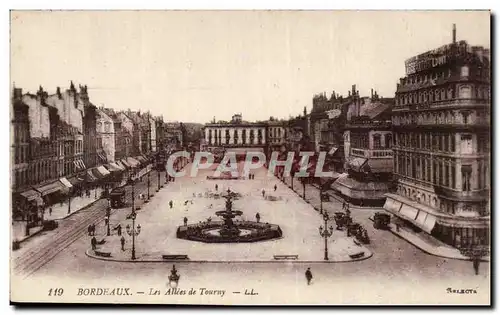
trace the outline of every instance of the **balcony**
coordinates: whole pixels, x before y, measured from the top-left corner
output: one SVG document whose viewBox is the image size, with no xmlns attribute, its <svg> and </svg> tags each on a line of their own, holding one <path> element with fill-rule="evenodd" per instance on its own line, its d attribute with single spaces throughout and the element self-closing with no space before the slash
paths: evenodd
<svg viewBox="0 0 500 315">
<path fill-rule="evenodd" d="M 390 158 L 392 159 L 393 154 L 393 150 L 377 150 L 361 149 L 351 148 L 351 155 L 360 157 L 369 158 Z"/>
<path fill-rule="evenodd" d="M 436 194 L 445 198 L 453 200 L 462 201 L 471 201 L 469 202 L 485 201 L 489 200 L 490 197 L 488 189 L 484 189 L 471 191 L 461 191 L 457 190 L 447 187 L 442 186 L 434 185 L 434 190 Z"/>
</svg>

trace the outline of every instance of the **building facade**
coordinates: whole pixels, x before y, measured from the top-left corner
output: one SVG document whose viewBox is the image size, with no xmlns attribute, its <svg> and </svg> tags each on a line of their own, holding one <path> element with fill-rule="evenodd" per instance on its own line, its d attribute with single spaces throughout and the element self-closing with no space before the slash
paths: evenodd
<svg viewBox="0 0 500 315">
<path fill-rule="evenodd" d="M 464 41 L 456 42 L 454 29 L 452 43 L 412 58 L 406 61 L 406 77 L 402 78 L 397 86 L 396 101 L 392 117 L 395 136 L 394 157 L 395 173 L 397 177 L 397 192 L 388 194 L 385 209 L 401 219 L 404 223 L 418 228 L 448 244 L 459 248 L 477 245 L 486 245 L 489 241 L 490 209 L 489 205 L 490 173 L 490 70 L 489 50 L 482 47 L 470 46 Z"/>
<path fill-rule="evenodd" d="M 394 98 L 380 98 L 375 91 L 370 97 L 360 97 L 354 84 L 348 98 L 350 102 L 347 113 L 347 123 L 345 127 L 344 146 L 348 148 L 345 166 L 347 172 L 339 176 L 332 186 L 335 191 L 349 201 L 356 204 L 382 206 L 385 201 L 385 194 L 390 191 L 392 183 L 392 173 L 393 169 L 392 154 L 391 110 L 393 106 Z"/>
<path fill-rule="evenodd" d="M 241 158 L 245 157 L 247 151 L 258 151 L 266 153 L 267 145 L 266 137 L 267 125 L 266 123 L 254 123 L 242 121 L 242 114 L 235 114 L 229 122 L 222 121 L 209 123 L 205 125 L 204 132 L 205 139 L 208 151 L 218 151 L 222 150 L 227 152 L 232 151 L 236 153 Z"/>
<path fill-rule="evenodd" d="M 97 122 L 96 124 L 97 132 L 100 136 L 102 140 L 102 145 L 107 161 L 107 162 L 111 162 L 115 161 L 116 143 L 114 123 L 113 119 L 105 113 L 104 108 L 99 108 L 97 111 Z"/>
</svg>

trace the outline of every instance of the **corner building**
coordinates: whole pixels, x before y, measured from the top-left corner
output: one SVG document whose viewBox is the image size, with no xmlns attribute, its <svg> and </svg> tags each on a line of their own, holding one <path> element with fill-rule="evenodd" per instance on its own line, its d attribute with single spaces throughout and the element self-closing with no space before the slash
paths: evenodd
<svg viewBox="0 0 500 315">
<path fill-rule="evenodd" d="M 455 42 L 455 28 L 452 43 L 412 58 L 406 61 L 406 77 L 402 78 L 397 86 L 396 104 L 392 112 L 392 124 L 395 137 L 394 154 L 394 171 L 397 178 L 397 193 L 388 193 L 384 208 L 403 220 L 404 224 L 425 232 L 448 244 L 458 248 L 489 244 L 490 209 L 489 205 L 490 173 L 490 54 L 488 49 L 468 45 L 465 41 Z"/>
</svg>

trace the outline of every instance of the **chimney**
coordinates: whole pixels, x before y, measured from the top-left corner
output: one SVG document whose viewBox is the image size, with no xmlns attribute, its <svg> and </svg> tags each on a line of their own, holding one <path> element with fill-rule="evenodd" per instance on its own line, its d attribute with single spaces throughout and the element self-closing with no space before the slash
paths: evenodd
<svg viewBox="0 0 500 315">
<path fill-rule="evenodd" d="M 373 87 L 371 90 L 371 97 L 373 100 Z"/>
<path fill-rule="evenodd" d="M 456 24 L 453 24 L 452 37 L 452 43 L 455 44 L 456 42 Z"/>
<path fill-rule="evenodd" d="M 18 88 L 14 87 L 13 91 L 13 95 L 14 99 L 21 99 L 22 97 L 22 88 Z"/>
</svg>

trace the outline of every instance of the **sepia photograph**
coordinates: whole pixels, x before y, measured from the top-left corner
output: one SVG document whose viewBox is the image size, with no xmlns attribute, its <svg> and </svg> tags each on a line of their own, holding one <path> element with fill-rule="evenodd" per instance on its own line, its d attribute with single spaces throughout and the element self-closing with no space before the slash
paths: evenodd
<svg viewBox="0 0 500 315">
<path fill-rule="evenodd" d="M 491 12 L 487 10 L 438 11 L 244 10 L 10 10 L 10 197 L 10 303 L 29 303 L 143 305 L 323 305 L 340 306 L 383 305 L 491 305 L 491 297 L 491 75 Z"/>
</svg>

